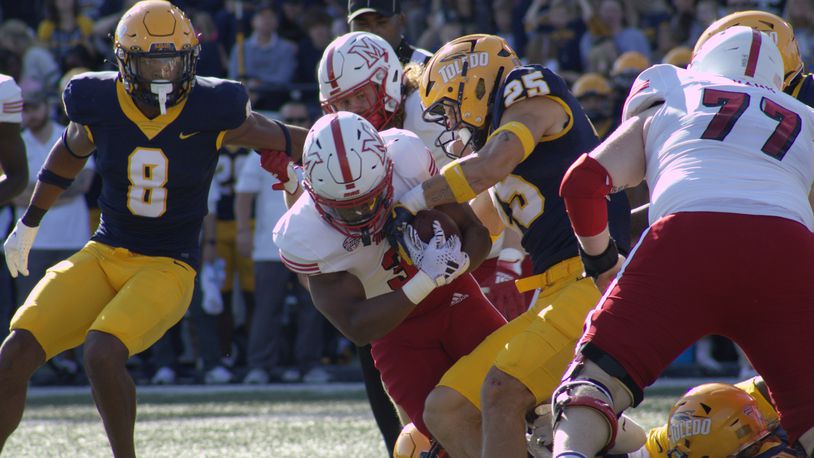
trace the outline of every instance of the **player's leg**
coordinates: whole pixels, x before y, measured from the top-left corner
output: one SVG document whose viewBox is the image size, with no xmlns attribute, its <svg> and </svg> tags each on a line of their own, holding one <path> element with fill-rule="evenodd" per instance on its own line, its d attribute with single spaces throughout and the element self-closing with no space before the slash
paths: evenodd
<svg viewBox="0 0 814 458">
<path fill-rule="evenodd" d="M 11 333 L 0 348 L 0 397 L 3 406 L 0 410 L 0 449 L 19 423 L 24 409 L 28 380 L 35 370 L 47 360 L 65 350 L 80 345 L 87 330 L 105 305 L 115 294 L 99 264 L 98 260 L 105 248 L 92 243 L 79 252 L 48 270 L 11 321 Z"/>
<path fill-rule="evenodd" d="M 402 426 L 399 417 L 396 413 L 396 409 L 387 393 L 386 393 L 382 383 L 381 375 L 375 366 L 371 354 L 371 345 L 356 348 L 361 368 L 367 397 L 376 422 L 379 430 L 382 435 L 386 447 L 388 451 L 392 451 L 394 447 Z"/>
<path fill-rule="evenodd" d="M 581 334 L 586 315 L 594 307 L 600 296 L 591 279 L 576 279 L 576 272 L 582 269 L 578 259 L 571 259 L 552 267 L 546 274 L 561 278 L 546 285 L 529 313 L 531 320 L 529 326 L 511 340 L 496 358 L 494 367 L 488 374 L 482 388 L 482 398 L 484 425 L 484 456 L 526 456 L 525 417 L 538 404 L 548 398 L 559 382 L 574 353 L 577 340 Z"/>
<path fill-rule="evenodd" d="M 738 301 L 732 304 L 731 314 L 740 318 L 726 322 L 728 335 L 742 347 L 757 371 L 761 374 L 770 390 L 772 398 L 781 414 L 781 423 L 792 443 L 798 439 L 810 457 L 814 449 L 814 393 L 811 388 L 811 380 L 814 376 L 814 368 L 804 360 L 814 352 L 814 339 L 811 335 L 811 324 L 814 320 L 814 309 L 811 305 L 811 299 L 814 295 L 814 270 L 811 261 L 814 257 L 814 236 L 804 227 L 795 222 L 778 218 L 757 218 L 749 224 L 749 233 L 754 234 L 749 251 L 750 264 L 739 267 L 743 270 L 735 274 L 754 280 Z M 778 288 L 770 288 L 766 285 L 783 285 Z M 764 236 L 769 233 L 773 236 L 768 238 Z"/>
<path fill-rule="evenodd" d="M 195 274 L 191 267 L 169 258 L 142 256 L 127 253 L 114 260 L 116 274 L 112 280 L 114 286 L 121 282 L 118 293 L 108 304 L 90 328 L 84 353 L 85 366 L 92 388 L 97 407 L 102 418 L 114 456 L 135 456 L 133 435 L 136 411 L 135 398 L 135 387 L 125 364 L 128 357 L 142 352 L 158 340 L 165 332 L 182 318 L 191 301 Z"/>
<path fill-rule="evenodd" d="M 492 361 L 499 348 L 498 344 L 481 346 L 491 335 L 506 325 L 505 319 L 485 297 L 476 283 L 463 280 L 456 283 L 456 292 L 465 299 L 453 305 L 448 310 L 445 330 L 442 334 L 442 345 L 444 350 L 455 363 L 445 374 L 440 384 L 434 388 L 425 402 L 424 421 L 434 436 L 452 456 L 480 456 L 481 428 L 481 415 L 478 406 L 472 403 L 464 393 L 471 393 L 471 396 L 476 397 L 487 366 L 481 365 L 482 373 L 470 367 L 467 361 L 480 358 L 488 362 Z"/>
</svg>

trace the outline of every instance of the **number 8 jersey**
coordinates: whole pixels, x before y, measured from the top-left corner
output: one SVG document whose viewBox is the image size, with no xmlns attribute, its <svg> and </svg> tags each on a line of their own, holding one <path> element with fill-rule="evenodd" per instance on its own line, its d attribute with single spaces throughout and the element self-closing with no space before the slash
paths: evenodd
<svg viewBox="0 0 814 458">
<path fill-rule="evenodd" d="M 694 72 L 669 65 L 658 65 L 642 72 L 634 84 L 623 111 L 624 121 L 658 104 L 659 116 L 655 117 L 647 129 L 645 139 L 647 181 L 650 189 L 651 205 L 649 215 L 651 223 L 666 215 L 682 211 L 705 211 L 776 216 L 800 222 L 811 230 L 814 226 L 814 216 L 808 198 L 814 179 L 814 111 L 791 96 L 768 87 L 760 87 L 711 74 Z"/>
<path fill-rule="evenodd" d="M 207 196 L 218 159 L 218 151 L 226 131 L 239 127 L 248 116 L 248 93 L 240 83 L 212 78 L 197 77 L 193 88 L 183 101 L 167 109 L 167 113 L 150 120 L 145 117 L 124 89 L 115 72 L 82 73 L 71 80 L 63 93 L 64 106 L 70 120 L 84 126 L 95 146 L 95 165 L 103 180 L 99 202 L 102 214 L 100 225 L 92 240 L 150 256 L 164 256 L 181 260 L 197 268 L 199 261 L 199 242 L 201 223 L 207 212 Z"/>
</svg>

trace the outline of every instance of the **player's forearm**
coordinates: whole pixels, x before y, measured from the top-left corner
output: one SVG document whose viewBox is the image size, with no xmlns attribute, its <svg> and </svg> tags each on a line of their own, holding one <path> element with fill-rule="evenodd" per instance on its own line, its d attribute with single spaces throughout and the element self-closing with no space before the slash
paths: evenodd
<svg viewBox="0 0 814 458">
<path fill-rule="evenodd" d="M 306 129 L 277 122 L 270 119 L 256 112 L 252 112 L 247 120 L 238 128 L 227 132 L 223 140 L 224 144 L 249 148 L 257 150 L 264 149 L 287 152 L 295 162 L 302 158 L 302 150 L 307 131 Z"/>
<path fill-rule="evenodd" d="M 82 170 L 87 161 L 87 157 L 81 158 L 75 156 L 68 152 L 60 139 L 54 146 L 41 170 L 28 209 L 36 208 L 44 212 L 51 208 L 55 203 L 71 185 L 73 181 Z M 26 223 L 39 221 L 30 217 Z"/>
<path fill-rule="evenodd" d="M 368 345 L 371 341 L 381 338 L 397 327 L 414 309 L 416 305 L 412 303 L 402 291 L 398 290 L 386 294 L 363 300 L 346 308 L 349 312 L 340 317 L 328 317 L 331 322 L 349 339 L 358 346 Z"/>
</svg>

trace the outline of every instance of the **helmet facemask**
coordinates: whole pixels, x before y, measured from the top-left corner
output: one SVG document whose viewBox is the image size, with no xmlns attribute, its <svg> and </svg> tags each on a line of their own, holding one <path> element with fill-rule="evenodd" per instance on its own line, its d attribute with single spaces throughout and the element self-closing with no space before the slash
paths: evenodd
<svg viewBox="0 0 814 458">
<path fill-rule="evenodd" d="M 334 113 L 338 111 L 352 111 L 343 104 L 357 97 L 363 98 L 368 108 L 363 113 L 355 113 L 366 119 L 379 131 L 387 128 L 398 110 L 401 101 L 395 99 L 388 94 L 386 88 L 387 83 L 386 79 L 387 73 L 384 68 L 379 68 L 366 80 L 342 92 L 322 101 L 321 105 L 325 113 Z M 401 84 L 400 80 L 394 84 Z"/>
<path fill-rule="evenodd" d="M 169 43 L 168 49 L 145 52 L 132 50 L 128 51 L 121 47 L 116 47 L 116 58 L 118 62 L 120 76 L 127 92 L 135 99 L 148 105 L 158 106 L 162 114 L 166 114 L 166 109 L 182 101 L 188 94 L 194 84 L 195 70 L 199 53 L 199 47 L 184 49 L 176 51 L 173 44 Z"/>
<path fill-rule="evenodd" d="M 456 152 L 463 152 L 470 148 L 474 151 L 481 148 L 485 144 L 487 136 L 487 129 L 474 126 L 462 120 L 460 102 L 444 97 L 426 109 L 423 114 L 423 119 L 427 122 L 431 122 L 441 125 L 444 129 L 435 140 L 435 146 L 442 148 L 447 156 L 454 160 L 462 156 Z M 451 147 L 456 140 L 460 140 L 461 144 L 455 148 Z M 483 125 L 489 125 L 487 120 Z"/>
<path fill-rule="evenodd" d="M 393 197 L 393 185 L 392 180 L 393 166 L 391 161 L 386 161 L 386 175 L 379 184 L 366 194 L 347 200 L 340 200 L 328 198 L 318 194 L 309 179 L 304 180 L 303 185 L 314 201 L 317 209 L 325 221 L 345 236 L 360 239 L 365 246 L 381 239 L 380 234 L 387 220 Z"/>
</svg>

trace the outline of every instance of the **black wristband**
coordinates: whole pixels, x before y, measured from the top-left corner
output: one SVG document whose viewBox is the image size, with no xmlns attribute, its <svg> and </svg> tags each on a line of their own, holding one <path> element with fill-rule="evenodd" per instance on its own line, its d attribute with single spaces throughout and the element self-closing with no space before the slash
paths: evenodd
<svg viewBox="0 0 814 458">
<path fill-rule="evenodd" d="M 46 210 L 39 207 L 33 205 L 29 205 L 21 219 L 22 223 L 29 227 L 38 227 L 42 219 L 46 212 Z"/>
<path fill-rule="evenodd" d="M 291 137 L 290 132 L 287 126 L 283 123 L 277 120 L 273 120 L 280 128 L 285 138 L 285 153 L 290 157 L 292 153 Z"/>
<path fill-rule="evenodd" d="M 206 245 L 216 245 L 217 243 L 216 239 L 206 239 L 205 242 Z"/>
<path fill-rule="evenodd" d="M 62 134 L 61 139 L 62 137 L 62 142 L 68 152 L 74 157 L 78 159 L 85 159 L 89 157 L 94 153 L 92 152 L 85 156 L 81 156 L 74 153 L 72 149 L 70 147 L 67 140 L 67 134 L 68 128 L 65 128 L 65 129 Z"/>
<path fill-rule="evenodd" d="M 61 176 L 45 168 L 42 168 L 39 173 L 37 177 L 38 181 L 58 187 L 64 190 L 66 190 L 70 187 L 74 180 L 74 179 Z"/>
<path fill-rule="evenodd" d="M 616 264 L 618 260 L 619 252 L 616 244 L 613 238 L 609 238 L 608 247 L 601 254 L 593 256 L 584 252 L 581 246 L 579 246 L 579 251 L 582 262 L 584 266 L 586 275 L 595 278 L 613 268 Z"/>
</svg>

